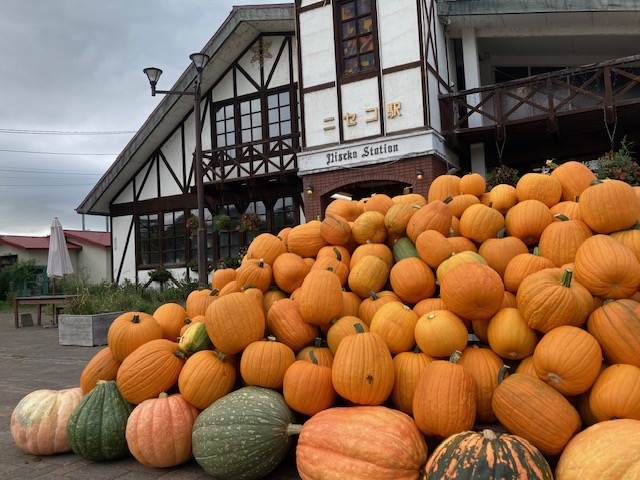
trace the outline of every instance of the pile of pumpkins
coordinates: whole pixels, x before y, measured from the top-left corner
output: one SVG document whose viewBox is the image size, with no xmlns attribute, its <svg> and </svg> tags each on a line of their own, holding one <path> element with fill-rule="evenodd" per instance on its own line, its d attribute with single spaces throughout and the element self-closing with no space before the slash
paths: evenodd
<svg viewBox="0 0 640 480">
<path fill-rule="evenodd" d="M 359 201 L 336 199 L 327 206 L 324 218 L 254 238 L 239 268 L 215 270 L 210 288 L 192 292 L 184 305 L 165 303 L 152 314 L 129 311 L 115 320 L 108 331 L 108 344 L 86 366 L 76 389 L 32 392 L 15 407 L 11 425 L 14 442 L 27 453 L 43 455 L 72 450 L 85 458 L 101 462 L 131 454 L 143 464 L 164 469 L 195 458 L 208 474 L 221 479 L 263 479 L 279 465 L 295 443 L 295 464 L 302 479 L 526 478 L 531 479 L 640 479 L 640 234 L 640 191 L 619 180 L 599 179 L 583 164 L 569 161 L 546 173 L 526 173 L 515 186 L 500 184 L 487 192 L 483 176 L 446 174 L 435 178 L 426 197 L 411 192 L 392 197 L 380 193 Z"/>
</svg>

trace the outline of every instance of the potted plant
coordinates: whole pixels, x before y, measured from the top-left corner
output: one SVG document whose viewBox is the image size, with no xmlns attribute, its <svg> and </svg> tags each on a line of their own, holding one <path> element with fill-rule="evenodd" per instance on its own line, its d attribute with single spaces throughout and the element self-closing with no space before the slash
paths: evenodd
<svg viewBox="0 0 640 480">
<path fill-rule="evenodd" d="M 633 142 L 627 141 L 626 135 L 621 142 L 620 148 L 616 151 L 612 150 L 606 153 L 597 159 L 596 176 L 600 179 L 606 178 L 619 180 L 627 183 L 633 186 L 640 182 L 640 167 L 633 157 Z"/>
<path fill-rule="evenodd" d="M 196 272 L 198 271 L 198 264 L 196 260 L 192 260 L 188 263 L 188 267 L 191 271 Z"/>
<path fill-rule="evenodd" d="M 214 231 L 228 230 L 230 225 L 231 220 L 229 216 L 225 214 L 217 214 L 212 219 L 212 227 Z"/>
<path fill-rule="evenodd" d="M 261 222 L 260 216 L 254 212 L 248 212 L 240 215 L 239 220 L 239 230 L 244 232 L 245 231 L 255 231 L 259 230 Z"/>
<path fill-rule="evenodd" d="M 155 281 L 163 283 L 167 281 L 168 281 L 171 276 L 171 273 L 167 270 L 163 268 L 158 268 L 154 270 L 153 270 L 148 273 L 150 280 L 151 278 L 154 282 Z"/>
<path fill-rule="evenodd" d="M 189 229 L 191 233 L 196 233 L 198 229 L 199 225 L 198 217 L 194 215 L 189 215 L 191 216 L 187 219 L 186 224 L 187 229 Z"/>
<path fill-rule="evenodd" d="M 518 174 L 518 170 L 512 168 L 506 165 L 501 164 L 490 171 L 487 175 L 486 179 L 489 190 L 495 186 L 499 184 L 507 184 L 511 185 L 515 187 L 517 183 L 520 178 Z"/>
</svg>

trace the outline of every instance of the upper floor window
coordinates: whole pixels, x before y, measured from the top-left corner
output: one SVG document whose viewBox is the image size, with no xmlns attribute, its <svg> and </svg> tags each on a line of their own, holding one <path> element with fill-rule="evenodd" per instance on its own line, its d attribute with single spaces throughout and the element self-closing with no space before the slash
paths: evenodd
<svg viewBox="0 0 640 480">
<path fill-rule="evenodd" d="M 376 69 L 376 64 L 373 11 L 372 6 L 373 0 L 350 0 L 340 2 L 338 6 L 340 51 L 344 75 L 351 75 Z"/>
</svg>

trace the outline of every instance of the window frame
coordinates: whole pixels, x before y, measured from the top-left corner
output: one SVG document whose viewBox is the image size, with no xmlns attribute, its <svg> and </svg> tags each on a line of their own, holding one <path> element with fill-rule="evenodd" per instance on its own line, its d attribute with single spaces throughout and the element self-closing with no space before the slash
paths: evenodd
<svg viewBox="0 0 640 480">
<path fill-rule="evenodd" d="M 334 31 L 336 50 L 336 62 L 340 83 L 344 84 L 377 76 L 380 71 L 379 45 L 378 32 L 378 26 L 375 0 L 370 0 L 371 4 L 371 10 L 370 14 L 372 18 L 371 32 L 373 41 L 372 54 L 373 54 L 374 64 L 372 68 L 352 73 L 346 73 L 345 66 L 345 62 L 342 45 L 343 43 L 341 11 L 342 6 L 349 3 L 356 3 L 360 0 L 340 0 L 335 2 L 334 17 Z M 356 32 L 356 39 L 360 38 Z M 355 22 L 359 17 L 356 14 Z M 356 58 L 359 58 L 359 53 Z"/>
</svg>

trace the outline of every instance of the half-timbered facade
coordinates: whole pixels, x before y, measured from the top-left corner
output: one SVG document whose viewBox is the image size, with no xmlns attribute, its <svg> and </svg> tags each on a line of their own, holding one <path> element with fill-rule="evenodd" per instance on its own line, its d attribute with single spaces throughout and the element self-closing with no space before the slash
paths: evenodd
<svg viewBox="0 0 640 480">
<path fill-rule="evenodd" d="M 584 0 L 567 2 L 491 0 L 297 0 L 292 4 L 236 7 L 202 51 L 212 57 L 202 73 L 202 136 L 208 269 L 234 257 L 261 231 L 277 232 L 282 228 L 321 217 L 325 206 L 337 195 L 358 199 L 375 193 L 398 194 L 408 188 L 425 195 L 433 178 L 452 168 L 483 173 L 502 162 L 525 172 L 541 167 L 547 158 L 586 160 L 597 158 L 626 136 L 631 142 L 640 142 L 637 119 L 640 112 L 640 8 L 635 1 Z M 111 216 L 114 279 L 146 282 L 150 270 L 161 267 L 171 270 L 176 278 L 189 271 L 197 258 L 194 222 L 197 207 L 194 169 L 195 129 L 193 97 L 171 95 L 163 98 L 154 112 L 78 209 L 79 213 Z M 172 90 L 192 90 L 196 71 L 189 67 Z M 256 230 L 241 229 L 240 218 L 243 213 L 256 213 L 260 221 Z M 220 215 L 228 216 L 231 222 L 220 226 Z"/>
</svg>

